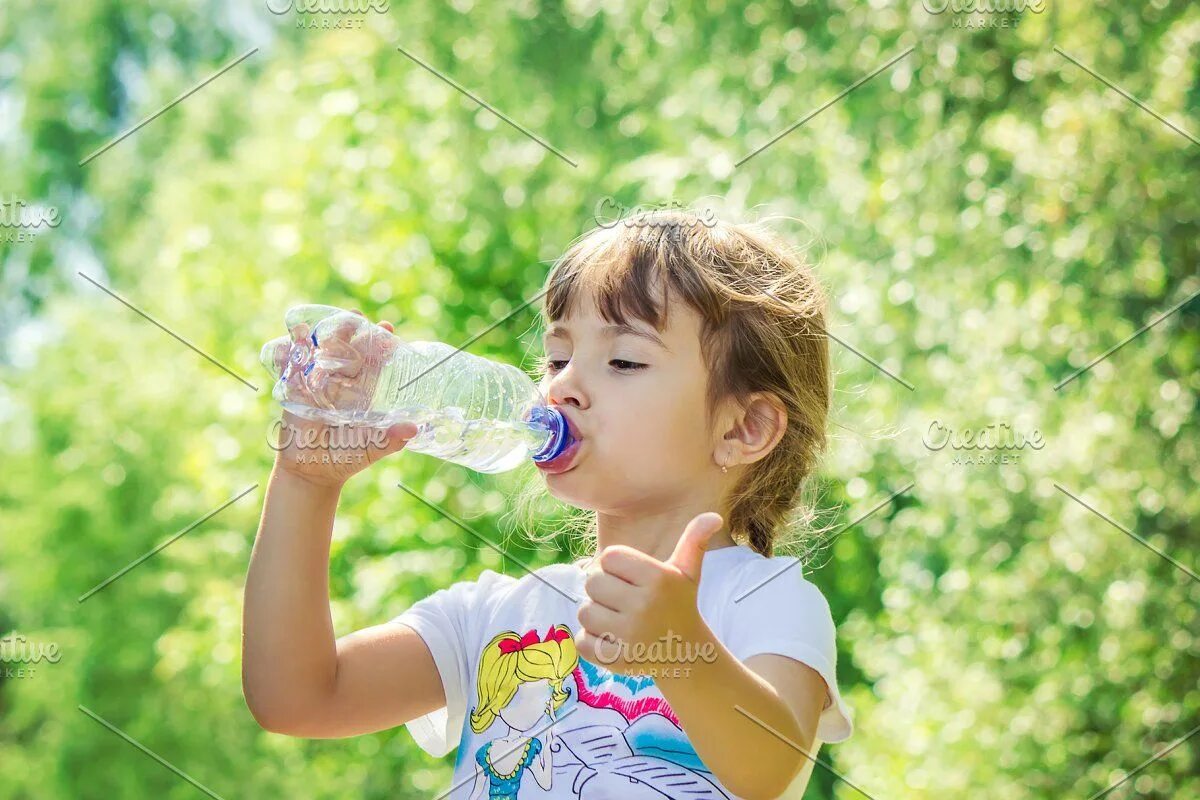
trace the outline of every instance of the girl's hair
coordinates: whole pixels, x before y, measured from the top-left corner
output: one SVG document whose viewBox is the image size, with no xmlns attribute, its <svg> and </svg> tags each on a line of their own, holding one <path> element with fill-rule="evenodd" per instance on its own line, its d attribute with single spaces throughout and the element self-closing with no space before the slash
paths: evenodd
<svg viewBox="0 0 1200 800">
<path fill-rule="evenodd" d="M 541 680 L 548 680 L 554 710 L 558 709 L 569 696 L 563 685 L 566 678 L 572 674 L 578 662 L 578 653 L 568 628 L 562 624 L 551 627 L 544 641 L 525 643 L 517 632 L 509 631 L 497 634 L 484 650 L 480 660 L 478 679 L 478 704 L 470 719 L 474 733 L 481 733 L 491 726 L 498 715 L 511 702 L 521 684 Z"/>
<path fill-rule="evenodd" d="M 659 210 L 590 230 L 560 257 L 548 276 L 544 316 L 549 323 L 569 313 L 583 288 L 595 297 L 599 313 L 608 322 L 627 322 L 630 315 L 663 331 L 669 293 L 687 303 L 702 319 L 701 346 L 708 372 L 707 413 L 711 425 L 720 400 L 729 396 L 743 401 L 752 391 L 767 391 L 777 396 L 787 411 L 785 434 L 767 456 L 747 466 L 722 512 L 735 540 L 769 557 L 787 529 L 789 512 L 798 511 L 809 520 L 813 515 L 798 498 L 826 445 L 825 427 L 831 399 L 830 355 L 826 331 L 826 296 L 803 252 L 787 248 L 763 224 L 733 224 L 685 210 Z M 536 518 L 529 505 L 542 491 L 519 494 L 527 523 Z M 595 513 L 587 512 L 584 537 L 593 551 L 595 542 Z"/>
</svg>

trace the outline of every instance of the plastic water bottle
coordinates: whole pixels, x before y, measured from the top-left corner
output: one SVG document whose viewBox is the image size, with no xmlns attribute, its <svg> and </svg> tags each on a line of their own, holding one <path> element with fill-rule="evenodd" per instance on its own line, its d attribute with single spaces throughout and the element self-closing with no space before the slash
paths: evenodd
<svg viewBox="0 0 1200 800">
<path fill-rule="evenodd" d="M 439 342 L 407 342 L 356 313 L 325 305 L 302 305 L 291 308 L 284 317 L 290 335 L 271 340 L 262 349 L 259 360 L 275 378 L 273 397 L 295 415 L 333 425 L 384 427 L 408 420 L 418 425 L 418 431 L 404 449 L 423 453 L 487 473 L 508 471 L 531 459 L 544 465 L 565 452 L 575 440 L 564 415 L 544 401 L 532 379 L 517 367 L 478 357 Z"/>
</svg>

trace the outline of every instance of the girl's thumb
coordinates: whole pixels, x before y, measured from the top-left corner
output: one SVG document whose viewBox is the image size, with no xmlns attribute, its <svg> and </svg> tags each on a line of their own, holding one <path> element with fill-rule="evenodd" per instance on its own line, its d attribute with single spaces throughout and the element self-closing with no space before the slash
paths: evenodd
<svg viewBox="0 0 1200 800">
<path fill-rule="evenodd" d="M 722 526 L 724 521 L 721 515 L 715 512 L 705 512 L 692 519 L 685 529 L 668 561 L 698 583 L 700 578 L 701 568 L 706 544 Z"/>
<path fill-rule="evenodd" d="M 410 421 L 391 426 L 388 430 L 388 450 L 392 451 L 400 449 L 407 441 L 415 436 L 417 432 L 417 426 Z"/>
</svg>

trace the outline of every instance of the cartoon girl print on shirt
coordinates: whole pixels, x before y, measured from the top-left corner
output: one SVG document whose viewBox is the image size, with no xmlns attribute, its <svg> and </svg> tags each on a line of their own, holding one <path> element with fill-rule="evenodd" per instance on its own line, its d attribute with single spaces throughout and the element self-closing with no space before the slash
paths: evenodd
<svg viewBox="0 0 1200 800">
<path fill-rule="evenodd" d="M 545 742 L 527 734 L 548 718 L 553 723 L 555 713 L 571 695 L 564 683 L 573 673 L 579 659 L 569 628 L 562 624 L 551 626 L 541 639 L 535 629 L 520 635 L 513 631 L 500 633 L 486 646 L 480 659 L 478 678 L 478 704 L 470 718 L 471 729 L 477 734 L 483 733 L 499 718 L 508 728 L 508 733 L 486 743 L 476 751 L 476 774 L 470 800 L 486 797 L 490 800 L 516 800 L 524 773 L 528 770 L 542 790 L 550 790 L 552 777 L 553 726 L 544 733 Z"/>
</svg>

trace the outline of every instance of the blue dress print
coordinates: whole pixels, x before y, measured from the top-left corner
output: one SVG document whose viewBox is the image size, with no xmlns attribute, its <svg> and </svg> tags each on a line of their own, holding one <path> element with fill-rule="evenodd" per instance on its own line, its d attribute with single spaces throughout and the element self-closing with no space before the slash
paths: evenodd
<svg viewBox="0 0 1200 800">
<path fill-rule="evenodd" d="M 539 754 L 542 748 L 542 742 L 536 738 L 531 738 L 526 742 L 522 754 L 512 772 L 506 775 L 499 775 L 490 764 L 489 757 L 494 740 L 479 748 L 476 757 L 477 762 L 488 777 L 489 783 L 488 799 L 493 800 L 516 800 L 522 777 L 525 770 Z"/>
</svg>

